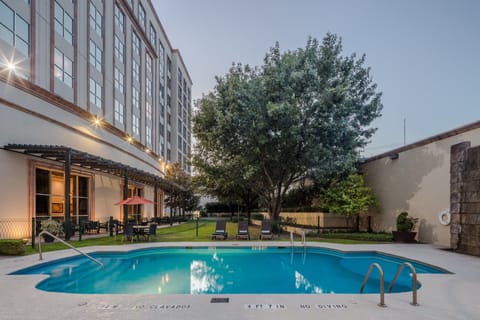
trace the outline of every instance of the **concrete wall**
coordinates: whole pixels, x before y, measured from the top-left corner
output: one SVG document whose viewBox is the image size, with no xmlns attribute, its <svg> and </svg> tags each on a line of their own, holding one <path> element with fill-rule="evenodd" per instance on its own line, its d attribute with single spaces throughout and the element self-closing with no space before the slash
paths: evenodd
<svg viewBox="0 0 480 320">
<path fill-rule="evenodd" d="M 480 144 L 480 129 L 477 128 L 456 134 L 453 132 L 440 139 L 430 138 L 431 142 L 411 146 L 399 151 L 397 159 L 392 159 L 387 155 L 367 162 L 362 165 L 362 169 L 365 174 L 365 182 L 370 186 L 379 198 L 381 209 L 381 213 L 373 216 L 373 228 L 377 231 L 391 231 L 396 229 L 396 217 L 402 211 L 408 211 L 410 215 L 419 219 L 416 229 L 418 241 L 443 246 L 450 246 L 450 227 L 441 225 L 438 218 L 439 213 L 450 208 L 450 146 L 465 141 L 471 141 L 472 145 Z"/>
</svg>

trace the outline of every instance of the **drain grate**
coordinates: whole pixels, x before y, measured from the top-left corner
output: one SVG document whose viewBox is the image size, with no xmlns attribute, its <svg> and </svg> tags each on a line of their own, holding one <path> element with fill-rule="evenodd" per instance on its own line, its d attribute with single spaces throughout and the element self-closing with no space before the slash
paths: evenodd
<svg viewBox="0 0 480 320">
<path fill-rule="evenodd" d="M 211 298 L 211 303 L 229 303 L 229 298 Z"/>
</svg>

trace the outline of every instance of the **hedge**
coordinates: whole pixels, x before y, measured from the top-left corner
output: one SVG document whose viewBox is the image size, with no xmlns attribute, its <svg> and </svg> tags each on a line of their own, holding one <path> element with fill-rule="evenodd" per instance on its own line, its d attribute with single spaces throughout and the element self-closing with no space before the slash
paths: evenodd
<svg viewBox="0 0 480 320">
<path fill-rule="evenodd" d="M 25 252 L 25 245 L 23 241 L 24 240 L 0 240 L 0 255 L 23 255 Z"/>
</svg>

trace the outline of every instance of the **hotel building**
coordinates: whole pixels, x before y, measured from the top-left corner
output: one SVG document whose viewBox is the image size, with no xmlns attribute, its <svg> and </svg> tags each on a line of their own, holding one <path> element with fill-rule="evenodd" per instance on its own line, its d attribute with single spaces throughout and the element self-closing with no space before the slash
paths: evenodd
<svg viewBox="0 0 480 320">
<path fill-rule="evenodd" d="M 190 125 L 192 81 L 178 50 L 172 47 L 150 0 L 0 0 L 0 175 L 2 182 L 0 189 L 0 238 L 15 238 L 28 237 L 32 234 L 33 218 L 40 220 L 50 218 L 77 223 L 82 220 L 107 221 L 110 216 L 122 221 L 129 214 L 141 219 L 163 216 L 165 210 L 164 195 L 179 187 L 164 178 L 164 169 L 170 163 L 179 163 L 185 172 L 191 173 L 187 159 L 191 151 L 191 132 Z M 114 204 L 132 195 L 139 195 L 156 203 L 137 206 L 119 206 Z"/>
</svg>

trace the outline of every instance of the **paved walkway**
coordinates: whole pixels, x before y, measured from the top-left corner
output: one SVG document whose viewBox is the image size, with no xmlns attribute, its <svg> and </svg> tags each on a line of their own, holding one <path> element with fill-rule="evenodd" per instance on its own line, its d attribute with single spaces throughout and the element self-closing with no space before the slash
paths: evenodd
<svg viewBox="0 0 480 320">
<path fill-rule="evenodd" d="M 309 245 L 325 247 L 346 251 L 375 250 L 411 258 L 442 267 L 454 273 L 441 275 L 425 274 L 418 275 L 423 287 L 417 292 L 420 306 L 414 307 L 409 304 L 412 298 L 411 293 L 386 294 L 385 299 L 387 308 L 378 307 L 379 294 L 293 295 L 272 295 L 268 294 L 256 295 L 245 294 L 211 295 L 91 295 L 54 293 L 37 290 L 34 286 L 45 277 L 40 275 L 26 276 L 12 276 L 7 273 L 38 263 L 38 255 L 5 259 L 0 260 L 0 319 L 14 320 L 19 319 L 205 319 L 276 319 L 354 319 L 358 320 L 377 319 L 408 320 L 419 319 L 463 319 L 467 320 L 480 319 L 480 258 L 458 254 L 436 248 L 429 245 L 406 244 L 360 245 L 344 245 L 321 243 L 309 243 Z M 252 246 L 259 245 L 284 246 L 285 242 L 264 242 L 260 243 L 248 242 L 217 242 L 213 243 L 147 243 L 110 247 L 96 247 L 84 248 L 86 252 L 115 250 L 119 251 L 156 246 Z M 45 253 L 44 259 L 48 261 L 72 255 L 72 250 Z M 211 298 L 228 298 L 228 303 L 212 303 Z"/>
</svg>

